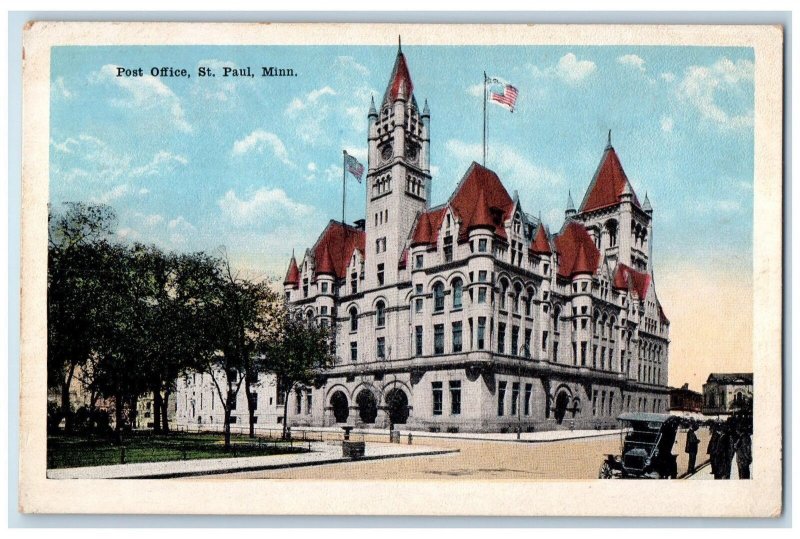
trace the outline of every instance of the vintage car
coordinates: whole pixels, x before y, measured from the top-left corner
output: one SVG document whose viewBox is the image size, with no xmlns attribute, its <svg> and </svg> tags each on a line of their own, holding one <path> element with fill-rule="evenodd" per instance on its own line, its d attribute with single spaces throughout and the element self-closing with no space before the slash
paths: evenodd
<svg viewBox="0 0 800 539">
<path fill-rule="evenodd" d="M 669 478 L 673 479 L 677 477 L 677 456 L 671 453 L 682 420 L 678 417 L 667 414 L 632 412 L 620 414 L 617 419 L 623 423 L 621 455 L 617 456 L 609 454 L 600 469 L 599 478 L 603 479 L 614 478 Z"/>
</svg>

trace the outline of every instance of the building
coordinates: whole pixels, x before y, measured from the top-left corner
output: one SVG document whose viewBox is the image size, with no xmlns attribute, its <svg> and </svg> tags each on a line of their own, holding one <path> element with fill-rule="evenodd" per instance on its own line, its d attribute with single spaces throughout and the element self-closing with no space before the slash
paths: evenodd
<svg viewBox="0 0 800 539">
<path fill-rule="evenodd" d="M 711 373 L 703 387 L 703 415 L 726 415 L 732 413 L 748 402 L 752 401 L 753 393 L 753 373 Z"/>
<path fill-rule="evenodd" d="M 429 154 L 431 114 L 426 100 L 420 109 L 405 56 L 399 49 L 386 91 L 377 108 L 373 100 L 369 113 L 366 217 L 352 225 L 331 220 L 312 247 L 290 261 L 284 284 L 287 302 L 311 318 L 335 328 L 338 363 L 323 374 L 317 386 L 304 389 L 289 413 L 289 422 L 329 426 L 340 422 L 385 428 L 393 424 L 434 431 L 500 431 L 613 426 L 620 411 L 666 411 L 668 403 L 667 387 L 669 324 L 655 292 L 651 252 L 653 210 L 647 197 L 640 203 L 609 140 L 578 209 L 569 198 L 564 222 L 556 232 L 524 209 L 517 193 L 510 195 L 495 172 L 473 162 L 446 203 L 431 208 L 431 176 Z"/>
<path fill-rule="evenodd" d="M 703 394 L 688 389 L 688 382 L 680 388 L 670 388 L 669 393 L 669 410 L 673 411 L 690 412 L 697 413 L 701 412 L 703 405 Z"/>
</svg>

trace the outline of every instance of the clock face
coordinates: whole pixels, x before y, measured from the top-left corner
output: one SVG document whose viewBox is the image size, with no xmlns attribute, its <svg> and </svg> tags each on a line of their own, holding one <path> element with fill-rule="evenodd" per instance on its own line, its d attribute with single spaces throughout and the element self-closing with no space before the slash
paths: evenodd
<svg viewBox="0 0 800 539">
<path fill-rule="evenodd" d="M 381 149 L 381 157 L 383 161 L 388 161 L 392 156 L 392 150 L 391 146 L 387 144 Z"/>
</svg>

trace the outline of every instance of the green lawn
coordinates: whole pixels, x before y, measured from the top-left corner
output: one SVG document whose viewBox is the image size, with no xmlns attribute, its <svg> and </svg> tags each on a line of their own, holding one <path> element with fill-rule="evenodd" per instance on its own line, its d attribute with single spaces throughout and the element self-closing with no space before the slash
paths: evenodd
<svg viewBox="0 0 800 539">
<path fill-rule="evenodd" d="M 124 448 L 125 463 L 155 462 L 181 460 L 273 455 L 307 451 L 307 445 L 297 441 L 293 443 L 231 435 L 232 449 L 225 452 L 223 435 L 214 433 L 196 434 L 177 433 L 168 435 L 157 435 L 137 433 L 127 435 L 122 446 L 105 437 L 67 436 L 48 436 L 47 455 L 47 469 L 106 465 L 122 463 L 122 449 Z"/>
</svg>

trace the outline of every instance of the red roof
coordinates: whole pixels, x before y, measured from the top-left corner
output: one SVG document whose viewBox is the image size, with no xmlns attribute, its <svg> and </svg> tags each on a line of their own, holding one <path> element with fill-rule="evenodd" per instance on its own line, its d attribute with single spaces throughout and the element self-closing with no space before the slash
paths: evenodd
<svg viewBox="0 0 800 539">
<path fill-rule="evenodd" d="M 608 146 L 605 151 L 581 205 L 580 212 L 586 212 L 612 205 L 617 204 L 628 180 L 620 161 L 613 147 Z M 637 207 L 641 207 L 634 192 L 631 200 Z"/>
<path fill-rule="evenodd" d="M 405 269 L 407 265 L 408 257 L 408 248 L 404 248 L 401 254 L 400 260 L 398 262 L 398 269 Z"/>
<path fill-rule="evenodd" d="M 323 243 L 317 251 L 320 257 L 315 259 L 315 274 L 319 275 L 326 274 L 331 275 L 335 274 L 334 266 L 327 243 Z"/>
<path fill-rule="evenodd" d="M 284 285 L 292 285 L 296 288 L 299 284 L 300 278 L 300 273 L 294 255 L 293 255 L 290 261 L 289 267 L 284 281 Z"/>
<path fill-rule="evenodd" d="M 618 289 L 622 289 L 626 290 L 635 289 L 640 299 L 645 297 L 650 285 L 651 279 L 648 274 L 639 272 L 622 263 L 618 263 L 615 271 L 614 282 L 613 286 Z"/>
<path fill-rule="evenodd" d="M 551 254 L 551 248 L 544 225 L 540 224 L 537 229 L 537 231 L 533 241 L 529 250 L 535 254 Z"/>
<path fill-rule="evenodd" d="M 570 221 L 555 239 L 555 244 L 559 257 L 558 275 L 562 277 L 569 278 L 577 273 L 586 272 L 595 273 L 600 260 L 600 253 L 583 225 L 575 221 Z"/>
<path fill-rule="evenodd" d="M 401 51 L 398 51 L 397 57 L 383 101 L 384 106 L 388 102 L 393 102 L 399 98 L 407 100 L 413 95 L 413 85 L 406 61 L 405 57 Z"/>
<path fill-rule="evenodd" d="M 446 207 L 441 207 L 420 214 L 417 221 L 412 237 L 411 246 L 435 244 L 437 242 L 439 230 L 446 211 Z"/>
<path fill-rule="evenodd" d="M 318 266 L 315 270 L 315 274 L 330 273 L 341 279 L 346 277 L 347 267 L 354 252 L 357 248 L 363 255 L 365 251 L 365 231 L 334 221 L 330 221 L 313 248 L 313 256 Z"/>
<path fill-rule="evenodd" d="M 496 173 L 473 161 L 449 202 L 461 219 L 461 239 L 465 238 L 471 227 L 487 225 L 486 212 L 489 214 L 492 228 L 495 233 L 502 238 L 506 238 L 504 223 L 509 217 L 514 205 L 512 200 Z"/>
</svg>

